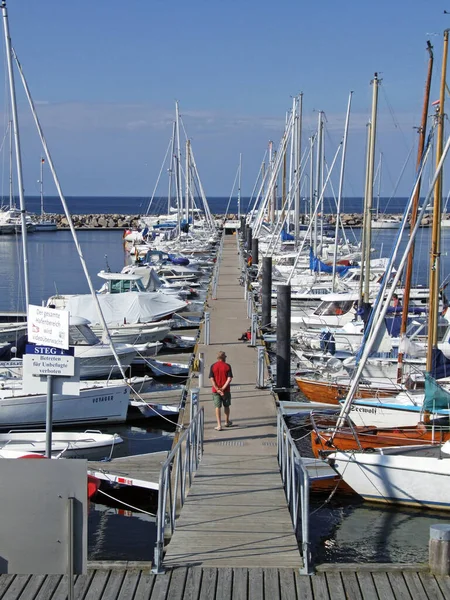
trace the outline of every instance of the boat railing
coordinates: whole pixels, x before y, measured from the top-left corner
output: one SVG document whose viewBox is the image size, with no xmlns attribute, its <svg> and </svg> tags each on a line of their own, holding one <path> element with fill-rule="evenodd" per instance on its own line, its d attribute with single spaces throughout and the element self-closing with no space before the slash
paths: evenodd
<svg viewBox="0 0 450 600">
<path fill-rule="evenodd" d="M 172 535 L 176 526 L 176 520 L 185 501 L 188 492 L 192 484 L 194 475 L 197 470 L 203 454 L 204 430 L 204 409 L 200 408 L 192 417 L 190 424 L 179 438 L 163 465 L 160 472 L 159 483 L 157 519 L 157 535 L 152 573 L 159 574 L 164 572 L 163 564 L 164 546 L 165 539 Z"/>
<path fill-rule="evenodd" d="M 303 562 L 302 574 L 311 574 L 313 566 L 311 551 L 309 517 L 309 493 L 310 485 L 308 472 L 304 464 L 300 453 L 295 443 L 280 411 L 277 413 L 277 456 L 290 514 L 297 538 L 301 535 L 301 547 Z"/>
<path fill-rule="evenodd" d="M 339 413 L 332 415 L 325 411 L 315 410 L 310 412 L 310 418 L 312 429 L 320 439 L 321 435 L 321 430 L 325 429 L 326 431 L 330 431 L 330 429 L 334 429 L 340 417 Z M 348 415 L 344 417 L 344 422 L 340 427 L 341 430 L 347 429 L 345 430 L 351 433 L 356 443 L 358 448 L 361 452 L 364 450 L 360 442 L 358 434 L 349 416 Z M 324 442 L 329 448 L 329 452 L 334 452 L 338 449 L 331 443 Z M 324 417 L 327 421 L 327 425 L 324 427 L 320 425 L 317 420 Z M 334 419 L 335 423 L 332 427 L 329 422 L 329 421 Z"/>
</svg>

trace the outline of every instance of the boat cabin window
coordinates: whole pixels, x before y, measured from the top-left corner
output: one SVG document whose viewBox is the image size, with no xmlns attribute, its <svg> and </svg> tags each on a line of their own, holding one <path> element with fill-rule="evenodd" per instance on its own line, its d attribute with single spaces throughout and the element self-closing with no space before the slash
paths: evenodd
<svg viewBox="0 0 450 600">
<path fill-rule="evenodd" d="M 111 294 L 127 292 L 130 291 L 141 292 L 146 291 L 144 287 L 141 280 L 133 280 L 135 281 L 127 280 L 111 280 L 109 283 L 109 291 Z"/>
<path fill-rule="evenodd" d="M 100 340 L 90 328 L 88 325 L 83 324 L 81 325 L 71 325 L 69 329 L 69 345 L 93 345 L 99 343 Z"/>
<path fill-rule="evenodd" d="M 315 309 L 314 315 L 321 316 L 339 316 L 347 313 L 352 307 L 353 301 L 349 300 L 343 301 L 332 301 L 334 302 L 326 301 L 322 302 L 316 310 Z"/>
</svg>

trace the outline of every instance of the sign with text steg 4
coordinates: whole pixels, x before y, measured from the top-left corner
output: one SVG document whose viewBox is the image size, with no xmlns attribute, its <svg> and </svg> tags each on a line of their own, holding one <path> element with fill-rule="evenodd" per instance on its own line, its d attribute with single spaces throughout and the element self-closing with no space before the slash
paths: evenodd
<svg viewBox="0 0 450 600">
<path fill-rule="evenodd" d="M 41 346 L 29 344 L 26 347 L 27 364 L 32 374 L 38 376 L 47 375 L 67 377 L 73 377 L 75 370 L 74 348 L 64 349 L 47 346 Z"/>
<path fill-rule="evenodd" d="M 36 344 L 49 346 L 57 348 L 69 349 L 69 312 L 55 309 L 42 307 L 34 305 L 29 305 L 28 310 L 28 341 Z"/>
</svg>

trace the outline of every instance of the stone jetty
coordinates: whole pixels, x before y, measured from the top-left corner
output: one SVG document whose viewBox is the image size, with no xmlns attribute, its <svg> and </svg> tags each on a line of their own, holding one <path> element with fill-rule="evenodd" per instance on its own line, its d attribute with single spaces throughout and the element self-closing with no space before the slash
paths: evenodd
<svg viewBox="0 0 450 600">
<path fill-rule="evenodd" d="M 108 214 L 83 214 L 79 215 L 72 215 L 72 220 L 76 229 L 132 229 L 138 227 L 141 217 L 140 215 Z M 68 228 L 68 222 L 65 215 L 53 214 L 55 215 L 46 215 L 45 217 L 56 221 L 58 229 L 63 229 Z"/>
<path fill-rule="evenodd" d="M 75 228 L 80 229 L 135 229 L 139 226 L 141 215 L 129 215 L 117 214 L 89 214 L 71 215 Z M 342 222 L 345 228 L 358 228 L 362 227 L 363 221 L 363 215 L 360 213 L 348 213 L 340 215 Z M 59 229 L 63 229 L 68 228 L 68 223 L 65 215 L 55 214 L 44 215 L 44 218 L 55 220 Z M 423 228 L 431 226 L 432 218 L 431 214 L 424 217 L 422 223 Z M 335 215 L 324 215 L 326 220 L 330 225 L 334 225 L 336 219 Z M 214 215 L 218 218 L 224 215 Z M 392 215 L 400 218 L 402 215 Z M 232 214 L 228 217 L 232 219 Z"/>
</svg>

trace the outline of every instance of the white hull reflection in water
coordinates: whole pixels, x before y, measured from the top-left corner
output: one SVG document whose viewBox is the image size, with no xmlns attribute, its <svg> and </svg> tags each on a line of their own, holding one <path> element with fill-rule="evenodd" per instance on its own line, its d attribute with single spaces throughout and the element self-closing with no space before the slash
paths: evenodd
<svg viewBox="0 0 450 600">
<path fill-rule="evenodd" d="M 424 513 L 419 509 L 403 507 L 381 507 L 365 505 L 337 506 L 335 501 L 332 507 L 319 508 L 312 518 L 311 529 L 315 538 L 313 551 L 318 563 L 426 563 L 428 559 L 429 527 L 439 522 L 448 523 L 448 514 L 442 512 Z"/>
</svg>

